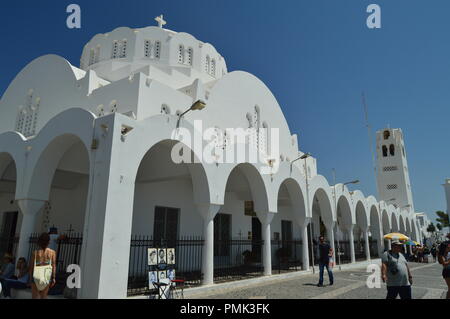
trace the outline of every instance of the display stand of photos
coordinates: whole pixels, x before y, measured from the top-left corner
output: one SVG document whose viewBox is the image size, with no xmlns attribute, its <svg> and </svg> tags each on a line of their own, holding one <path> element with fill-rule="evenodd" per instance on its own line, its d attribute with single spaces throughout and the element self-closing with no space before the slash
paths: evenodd
<svg viewBox="0 0 450 319">
<path fill-rule="evenodd" d="M 170 282 L 175 279 L 175 248 L 148 248 L 149 284 L 149 288 L 152 289 L 159 285 L 160 289 L 159 295 L 162 297 L 167 297 L 167 290 L 170 289 Z M 160 283 L 169 283 L 165 286 L 160 285 Z"/>
</svg>

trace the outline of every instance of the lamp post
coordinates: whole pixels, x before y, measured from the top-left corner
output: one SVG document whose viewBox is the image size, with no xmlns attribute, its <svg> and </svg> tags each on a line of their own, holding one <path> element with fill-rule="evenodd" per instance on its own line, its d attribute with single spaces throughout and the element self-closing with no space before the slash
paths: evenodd
<svg viewBox="0 0 450 319">
<path fill-rule="evenodd" d="M 200 110 L 204 109 L 206 107 L 206 103 L 202 100 L 198 100 L 192 104 L 191 107 L 179 115 L 177 123 L 177 128 L 179 127 L 180 121 L 183 116 L 187 113 L 191 111 Z"/>
<path fill-rule="evenodd" d="M 301 159 L 305 161 L 304 164 L 305 177 L 306 185 L 306 214 L 305 219 L 307 215 L 308 217 L 309 211 L 309 187 L 307 169 L 306 163 L 306 159 L 312 155 L 310 153 L 306 153 L 291 162 L 291 164 L 290 169 L 292 173 L 292 166 L 294 162 Z M 311 232 L 310 230 L 310 235 L 311 255 L 311 262 L 313 273 L 314 274 L 315 274 L 314 261 L 314 249 L 312 237 L 311 222 L 309 225 Z"/>
<path fill-rule="evenodd" d="M 338 228 L 339 230 L 339 222 L 337 214 L 338 208 L 338 206 L 336 198 L 336 178 L 335 169 L 333 168 L 332 170 L 333 174 L 334 192 L 334 202 L 335 206 L 336 214 Z M 340 271 L 341 269 L 341 260 L 340 243 L 339 238 L 338 236 L 337 243 L 337 247 L 338 265 Z M 354 181 L 343 183 L 342 188 L 342 193 L 344 190 L 344 186 L 347 185 L 351 184 L 355 184 L 359 183 L 359 180 L 354 180 Z"/>
</svg>

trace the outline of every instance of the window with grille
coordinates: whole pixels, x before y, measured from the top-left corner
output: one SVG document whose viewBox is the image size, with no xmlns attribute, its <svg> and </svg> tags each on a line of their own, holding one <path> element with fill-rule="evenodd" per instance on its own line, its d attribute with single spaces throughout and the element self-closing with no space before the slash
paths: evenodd
<svg viewBox="0 0 450 319">
<path fill-rule="evenodd" d="M 127 49 L 127 41 L 128 40 L 124 39 L 121 44 L 121 51 L 120 58 L 124 58 L 126 57 Z"/>
<path fill-rule="evenodd" d="M 188 51 L 187 63 L 192 66 L 193 62 L 193 49 L 191 48 L 189 48 Z"/>
<path fill-rule="evenodd" d="M 155 44 L 155 52 L 154 57 L 158 59 L 160 58 L 161 48 L 161 43 L 160 41 L 156 41 Z"/>
<path fill-rule="evenodd" d="M 207 73 L 209 73 L 210 69 L 210 57 L 208 56 L 206 56 L 205 71 Z"/>
<path fill-rule="evenodd" d="M 114 40 L 113 43 L 111 58 L 113 59 L 120 58 L 125 58 L 127 53 L 127 39 L 125 39 L 121 41 Z"/>
<path fill-rule="evenodd" d="M 114 41 L 113 44 L 111 57 L 112 59 L 116 59 L 118 56 L 119 49 L 119 45 L 118 41 Z"/>
<path fill-rule="evenodd" d="M 151 54 L 150 55 L 151 49 L 151 41 L 149 40 L 145 40 L 144 45 L 144 55 L 145 57 L 150 58 Z"/>
<path fill-rule="evenodd" d="M 90 49 L 89 61 L 88 65 L 90 66 L 96 62 L 94 62 L 95 60 L 94 61 L 95 57 L 95 51 L 94 49 Z"/>
<path fill-rule="evenodd" d="M 211 62 L 210 74 L 214 77 L 215 77 L 216 73 L 216 63 L 215 59 L 212 59 Z"/>
<path fill-rule="evenodd" d="M 388 167 L 383 167 L 383 171 L 386 172 L 393 171 L 397 171 L 398 169 L 398 167 L 396 166 L 386 166 Z"/>
<path fill-rule="evenodd" d="M 184 62 L 184 49 L 183 45 L 180 45 L 178 49 L 178 62 L 179 64 L 183 64 Z"/>
<path fill-rule="evenodd" d="M 388 191 L 389 190 L 397 189 L 397 184 L 388 184 L 387 187 Z"/>
<path fill-rule="evenodd" d="M 100 46 L 98 46 L 95 48 L 94 59 L 94 64 L 99 62 L 100 58 Z"/>
</svg>

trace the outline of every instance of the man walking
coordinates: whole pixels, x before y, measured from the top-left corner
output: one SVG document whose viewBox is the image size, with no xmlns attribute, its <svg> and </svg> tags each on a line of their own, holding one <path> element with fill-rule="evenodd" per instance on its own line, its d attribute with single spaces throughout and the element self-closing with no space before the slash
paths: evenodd
<svg viewBox="0 0 450 319">
<path fill-rule="evenodd" d="M 332 271 L 330 267 L 329 266 L 330 259 L 333 255 L 333 251 L 329 244 L 325 242 L 324 237 L 325 236 L 320 236 L 319 239 L 320 242 L 318 247 L 319 257 L 319 267 L 320 271 L 318 287 L 323 287 L 323 283 L 324 269 L 326 267 L 329 278 L 330 284 L 330 286 L 333 285 L 334 280 Z"/>
<path fill-rule="evenodd" d="M 386 299 L 396 299 L 399 294 L 401 299 L 412 299 L 411 287 L 412 281 L 412 276 L 406 260 L 401 252 L 403 245 L 399 240 L 393 240 L 391 244 L 392 250 L 384 252 L 382 259 L 382 279 L 387 285 L 387 295 Z"/>
</svg>

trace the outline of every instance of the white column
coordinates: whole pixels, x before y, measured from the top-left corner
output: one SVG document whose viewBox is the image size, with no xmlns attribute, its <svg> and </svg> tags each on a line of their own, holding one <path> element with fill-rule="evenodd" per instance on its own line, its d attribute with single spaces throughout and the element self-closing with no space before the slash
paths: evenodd
<svg viewBox="0 0 450 319">
<path fill-rule="evenodd" d="M 309 245 L 308 230 L 308 226 L 310 222 L 310 218 L 306 218 L 303 222 L 299 224 L 301 233 L 302 245 L 302 265 L 303 265 L 302 269 L 305 270 L 309 270 Z"/>
<path fill-rule="evenodd" d="M 272 255 L 271 250 L 271 229 L 270 225 L 273 219 L 274 214 L 269 212 L 257 212 L 257 215 L 262 225 L 262 235 L 264 243 L 263 246 L 263 257 L 264 275 L 269 277 L 272 273 L 272 264 L 271 259 Z"/>
<path fill-rule="evenodd" d="M 377 237 L 378 244 L 377 242 L 378 251 L 378 255 L 380 259 L 384 251 L 384 240 L 382 230 L 380 225 L 376 231 L 378 234 L 378 239 Z"/>
<path fill-rule="evenodd" d="M 220 205 L 206 204 L 197 204 L 196 206 L 200 214 L 203 218 L 203 228 L 204 244 L 202 254 L 202 275 L 203 273 L 202 285 L 212 285 L 214 280 L 214 219 L 220 208 Z"/>
<path fill-rule="evenodd" d="M 21 199 L 17 201 L 20 210 L 22 214 L 22 220 L 20 234 L 19 242 L 16 259 L 24 256 L 28 261 L 29 247 L 29 240 L 31 233 L 35 232 L 36 222 L 37 216 L 39 212 L 43 207 L 46 201 L 39 200 Z"/>
<path fill-rule="evenodd" d="M 332 223 L 330 224 L 325 225 L 327 230 L 327 236 L 334 255 L 333 258 L 335 261 L 336 263 L 336 252 L 335 248 L 334 231 L 334 222 L 330 222 Z"/>
<path fill-rule="evenodd" d="M 81 271 L 81 287 L 77 297 L 89 299 L 122 299 L 127 297 L 128 274 L 130 259 L 130 246 L 132 230 L 134 194 L 135 188 L 135 175 L 125 159 L 133 156 L 124 147 L 128 141 L 124 142 L 121 139 L 121 127 L 120 114 L 114 114 L 96 120 L 95 125 L 96 137 L 99 141 L 99 146 L 92 154 L 93 158 L 90 169 L 91 183 L 89 187 L 80 263 Z M 101 125 L 105 125 L 110 130 L 105 130 Z"/>
<path fill-rule="evenodd" d="M 366 259 L 368 261 L 372 260 L 371 259 L 370 252 L 369 235 L 369 227 L 366 227 L 364 230 L 365 247 Z"/>
<path fill-rule="evenodd" d="M 354 239 L 353 228 L 354 230 L 354 226 L 353 224 L 351 225 L 347 225 L 348 236 L 349 238 L 350 247 L 350 251 L 351 263 L 355 263 L 355 254 Z"/>
</svg>

